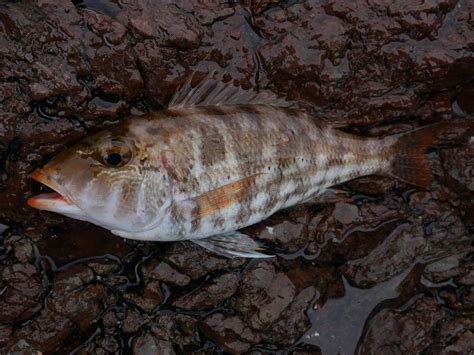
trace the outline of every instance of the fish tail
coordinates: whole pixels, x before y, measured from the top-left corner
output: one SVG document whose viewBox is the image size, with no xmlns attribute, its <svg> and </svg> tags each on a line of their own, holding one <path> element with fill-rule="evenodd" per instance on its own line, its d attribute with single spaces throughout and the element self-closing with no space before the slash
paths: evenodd
<svg viewBox="0 0 474 355">
<path fill-rule="evenodd" d="M 448 122 L 440 122 L 419 128 L 410 132 L 404 133 L 398 135 L 387 137 L 388 142 L 390 147 L 389 152 L 391 159 L 390 170 L 388 174 L 402 181 L 425 188 L 428 188 L 433 183 L 433 175 L 429 166 L 427 157 L 425 153 L 433 144 L 438 134 L 447 127 Z"/>
</svg>

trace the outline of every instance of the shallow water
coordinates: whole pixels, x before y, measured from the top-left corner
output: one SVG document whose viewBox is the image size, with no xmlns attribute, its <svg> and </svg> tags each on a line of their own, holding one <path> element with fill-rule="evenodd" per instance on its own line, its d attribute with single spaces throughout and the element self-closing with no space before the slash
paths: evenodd
<svg viewBox="0 0 474 355">
<path fill-rule="evenodd" d="M 0 40 L 3 64 L 0 72 L 0 347 L 9 351 L 79 353 L 143 353 L 150 351 L 185 353 L 213 353 L 378 354 L 382 352 L 430 354 L 448 352 L 464 354 L 474 350 L 474 263 L 473 254 L 474 188 L 473 109 L 474 68 L 471 18 L 474 8 L 470 1 L 372 3 L 345 0 L 306 3 L 262 1 L 251 5 L 198 5 L 185 1 L 177 5 L 135 1 L 13 2 L 0 4 Z M 295 102 L 297 106 L 345 130 L 359 135 L 382 136 L 443 120 L 453 122 L 428 155 L 437 181 L 426 191 L 387 178 L 365 177 L 339 186 L 351 192 L 351 201 L 305 206 L 281 212 L 246 231 L 279 256 L 265 261 L 220 258 L 189 243 L 146 243 L 124 240 L 102 229 L 49 213 L 33 211 L 25 205 L 26 198 L 45 189 L 30 179 L 30 172 L 87 134 L 111 126 L 131 114 L 139 115 L 165 107 L 177 86 L 193 71 L 221 70 L 244 87 L 268 89 Z"/>
</svg>

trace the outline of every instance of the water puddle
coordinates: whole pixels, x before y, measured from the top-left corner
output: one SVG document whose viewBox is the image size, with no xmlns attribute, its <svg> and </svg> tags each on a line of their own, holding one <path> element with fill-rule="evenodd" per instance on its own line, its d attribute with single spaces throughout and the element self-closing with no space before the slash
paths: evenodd
<svg viewBox="0 0 474 355">
<path fill-rule="evenodd" d="M 329 354 L 351 355 L 356 352 L 358 342 L 363 332 L 364 325 L 369 317 L 373 310 L 387 301 L 401 296 L 398 288 L 401 283 L 408 275 L 413 268 L 409 268 L 401 274 L 385 282 L 383 282 L 369 289 L 363 289 L 352 287 L 343 276 L 342 276 L 345 291 L 345 295 L 340 298 L 333 298 L 329 300 L 320 308 L 313 309 L 308 311 L 308 315 L 311 321 L 312 327 L 301 339 L 301 342 L 317 346 L 321 349 L 323 354 L 331 355 Z"/>
</svg>

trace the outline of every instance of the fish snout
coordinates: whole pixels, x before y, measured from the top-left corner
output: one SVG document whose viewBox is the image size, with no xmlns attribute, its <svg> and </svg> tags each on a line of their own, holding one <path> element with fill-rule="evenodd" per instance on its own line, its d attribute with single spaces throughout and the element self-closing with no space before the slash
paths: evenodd
<svg viewBox="0 0 474 355">
<path fill-rule="evenodd" d="M 63 196 L 60 192 L 61 188 L 54 178 L 49 169 L 36 169 L 31 175 L 33 179 L 50 188 L 55 191 L 50 193 L 46 193 L 31 197 L 27 200 L 27 204 L 31 207 L 38 209 L 47 210 L 54 210 L 63 207 L 73 205 L 73 204 L 67 197 Z"/>
</svg>

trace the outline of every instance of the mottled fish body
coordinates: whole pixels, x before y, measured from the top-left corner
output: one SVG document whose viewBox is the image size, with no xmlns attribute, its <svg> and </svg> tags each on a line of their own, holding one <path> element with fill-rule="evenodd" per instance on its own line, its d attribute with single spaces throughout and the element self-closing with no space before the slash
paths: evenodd
<svg viewBox="0 0 474 355">
<path fill-rule="evenodd" d="M 149 145 L 157 159 L 151 168 L 165 171 L 170 178 L 170 187 L 173 191 L 170 212 L 165 224 L 169 230 L 159 239 L 172 240 L 200 238 L 236 230 L 264 219 L 281 209 L 289 207 L 315 197 L 331 186 L 364 175 L 387 172 L 390 166 L 390 141 L 375 139 L 362 139 L 335 130 L 303 113 L 290 109 L 261 105 L 245 106 L 195 107 L 164 111 L 149 117 L 133 121 L 128 126 L 129 134 L 140 138 Z M 117 206 L 109 206 L 110 210 L 121 208 Z"/>
<path fill-rule="evenodd" d="M 375 174 L 388 174 L 418 185 L 429 186 L 431 178 L 423 153 L 431 144 L 441 125 L 380 139 L 356 137 L 337 130 L 303 112 L 287 108 L 259 103 L 269 101 L 254 97 L 247 100 L 251 104 L 235 104 L 229 99 L 225 104 L 208 102 L 200 106 L 177 104 L 165 110 L 127 121 L 111 129 L 90 137 L 57 157 L 32 176 L 54 189 L 57 194 L 41 195 L 28 200 L 31 206 L 60 213 L 100 225 L 123 237 L 134 239 L 162 241 L 190 240 L 222 254 L 261 257 L 256 244 L 247 237 L 235 231 L 263 220 L 279 210 L 313 199 L 326 192 L 329 187 L 360 176 Z M 197 86 L 191 94 L 197 97 L 205 89 Z M 226 87 L 220 88 L 215 89 L 225 94 Z M 236 92 L 226 95 L 234 99 Z"/>
</svg>

